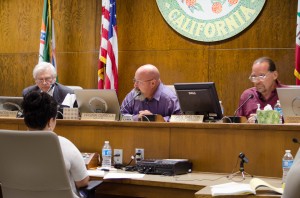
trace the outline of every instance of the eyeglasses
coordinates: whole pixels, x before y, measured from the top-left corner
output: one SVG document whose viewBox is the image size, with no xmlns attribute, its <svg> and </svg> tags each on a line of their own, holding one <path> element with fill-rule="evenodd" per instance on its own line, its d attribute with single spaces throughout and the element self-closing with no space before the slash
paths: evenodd
<svg viewBox="0 0 300 198">
<path fill-rule="evenodd" d="M 141 84 L 147 82 L 154 80 L 152 79 L 143 81 L 139 80 L 136 80 L 134 77 L 133 82 L 134 83 Z"/>
<path fill-rule="evenodd" d="M 258 76 L 251 76 L 250 74 L 249 79 L 249 80 L 254 83 L 260 81 L 264 81 L 268 73 L 270 73 L 270 71 L 265 74 L 262 74 Z"/>
<path fill-rule="evenodd" d="M 41 79 L 36 79 L 36 81 L 35 82 L 39 84 L 43 84 L 45 82 L 47 84 L 51 83 L 53 79 L 53 77 L 49 77 Z"/>
</svg>

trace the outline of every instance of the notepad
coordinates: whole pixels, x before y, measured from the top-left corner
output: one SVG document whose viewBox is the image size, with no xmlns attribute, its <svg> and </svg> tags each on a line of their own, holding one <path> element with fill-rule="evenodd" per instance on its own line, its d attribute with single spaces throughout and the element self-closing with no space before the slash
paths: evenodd
<svg viewBox="0 0 300 198">
<path fill-rule="evenodd" d="M 212 186 L 211 187 L 212 196 L 231 195 L 239 195 L 252 194 L 256 194 L 256 190 L 261 187 L 267 187 L 269 190 L 279 194 L 283 194 L 283 189 L 281 188 L 277 188 L 262 180 L 257 178 L 252 178 L 249 184 L 240 183 L 232 182 L 218 185 Z"/>
</svg>

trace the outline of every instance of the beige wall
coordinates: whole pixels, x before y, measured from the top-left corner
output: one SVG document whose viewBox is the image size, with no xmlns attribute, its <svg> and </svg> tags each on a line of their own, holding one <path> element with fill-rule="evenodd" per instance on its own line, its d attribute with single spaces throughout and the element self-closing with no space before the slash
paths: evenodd
<svg viewBox="0 0 300 198">
<path fill-rule="evenodd" d="M 286 84 L 294 84 L 295 80 L 293 76 L 297 1 L 290 1 L 268 0 L 265 5 L 262 12 L 252 25 L 236 36 L 225 41 L 210 43 L 197 42 L 186 38 L 175 32 L 164 20 L 158 9 L 155 0 L 117 0 L 117 9 L 119 52 L 119 100 L 121 101 L 132 87 L 132 80 L 136 68 L 145 63 L 152 63 L 160 69 L 162 81 L 166 84 L 172 84 L 176 82 L 188 82 L 215 81 L 218 91 L 219 97 L 223 102 L 226 115 L 232 115 L 237 106 L 241 92 L 252 85 L 247 79 L 250 73 L 252 61 L 261 56 L 269 56 L 276 61 L 281 81 Z M 59 82 L 66 85 L 78 85 L 84 88 L 97 88 L 97 63 L 99 47 L 99 39 L 101 12 L 101 2 L 94 0 L 66 0 L 62 1 L 54 0 L 53 12 L 55 20 Z M 38 59 L 39 40 L 43 0 L 0 0 L 0 95 L 20 96 L 22 89 L 34 83 L 32 77 L 32 70 Z"/>
</svg>

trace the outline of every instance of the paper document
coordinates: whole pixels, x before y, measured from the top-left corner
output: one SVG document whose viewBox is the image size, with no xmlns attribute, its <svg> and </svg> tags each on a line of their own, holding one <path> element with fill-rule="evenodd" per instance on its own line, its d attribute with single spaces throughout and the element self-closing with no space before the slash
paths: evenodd
<svg viewBox="0 0 300 198">
<path fill-rule="evenodd" d="M 88 171 L 88 175 L 90 176 L 99 177 L 104 177 L 105 173 L 105 171 L 95 170 L 86 170 Z"/>
<path fill-rule="evenodd" d="M 138 179 L 143 178 L 145 174 L 133 173 L 116 173 L 114 172 L 110 173 L 110 172 L 106 174 L 103 179 Z"/>
<path fill-rule="evenodd" d="M 229 195 L 237 195 L 252 194 L 256 194 L 256 192 L 260 187 L 264 187 L 273 192 L 275 192 L 279 194 L 283 194 L 283 189 L 281 188 L 277 188 L 266 182 L 262 180 L 257 178 L 252 178 L 249 184 L 232 182 L 218 185 L 211 186 L 211 188 L 212 196 Z"/>
<path fill-rule="evenodd" d="M 73 108 L 73 105 L 76 99 L 76 98 L 75 94 L 70 94 L 68 93 L 65 98 L 63 102 L 62 103 L 63 106 L 67 106 L 71 108 Z"/>
</svg>

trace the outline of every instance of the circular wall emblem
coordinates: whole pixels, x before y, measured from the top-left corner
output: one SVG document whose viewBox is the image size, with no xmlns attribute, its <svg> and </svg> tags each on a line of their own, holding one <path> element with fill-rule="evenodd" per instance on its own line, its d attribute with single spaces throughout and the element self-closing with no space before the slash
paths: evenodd
<svg viewBox="0 0 300 198">
<path fill-rule="evenodd" d="M 182 35 L 191 39 L 200 41 L 209 42 L 224 40 L 234 36 L 242 31 L 252 23 L 261 11 L 265 3 L 265 0 L 156 0 L 160 11 L 163 17 L 172 28 Z"/>
</svg>

